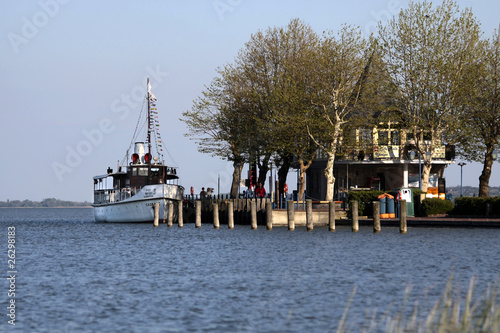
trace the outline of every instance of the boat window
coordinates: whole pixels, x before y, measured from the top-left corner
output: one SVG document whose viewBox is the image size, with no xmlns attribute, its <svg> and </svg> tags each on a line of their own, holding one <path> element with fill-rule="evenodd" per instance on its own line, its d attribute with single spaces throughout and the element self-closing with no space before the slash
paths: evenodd
<svg viewBox="0 0 500 333">
<path fill-rule="evenodd" d="M 139 168 L 139 172 L 138 175 L 141 176 L 148 176 L 148 168 Z"/>
<path fill-rule="evenodd" d="M 137 168 L 132 168 L 132 176 L 137 176 Z"/>
</svg>

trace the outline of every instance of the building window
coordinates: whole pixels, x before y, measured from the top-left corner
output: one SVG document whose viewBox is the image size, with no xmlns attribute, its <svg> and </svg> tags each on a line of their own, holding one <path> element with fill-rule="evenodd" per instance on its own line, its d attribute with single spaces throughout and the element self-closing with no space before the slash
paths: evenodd
<svg viewBox="0 0 500 333">
<path fill-rule="evenodd" d="M 378 144 L 381 145 L 388 145 L 389 141 L 389 135 L 388 131 L 384 130 L 382 130 L 378 132 Z"/>
<path fill-rule="evenodd" d="M 395 130 L 391 131 L 391 144 L 394 145 L 400 145 L 400 135 L 399 131 Z"/>
</svg>

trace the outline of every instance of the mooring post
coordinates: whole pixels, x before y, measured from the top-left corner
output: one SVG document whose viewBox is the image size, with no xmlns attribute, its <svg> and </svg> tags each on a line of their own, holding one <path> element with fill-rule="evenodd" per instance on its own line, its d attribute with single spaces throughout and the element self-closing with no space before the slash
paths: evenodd
<svg viewBox="0 0 500 333">
<path fill-rule="evenodd" d="M 288 201 L 287 210 L 288 229 L 288 230 L 292 231 L 295 230 L 294 216 L 294 212 L 293 201 Z"/>
<path fill-rule="evenodd" d="M 407 207 L 406 200 L 400 200 L 400 233 L 405 234 L 407 233 Z"/>
<path fill-rule="evenodd" d="M 234 229 L 234 200 L 232 199 L 230 200 L 229 201 L 227 206 L 228 216 L 228 228 L 230 229 Z"/>
<path fill-rule="evenodd" d="M 374 225 L 373 228 L 374 233 L 378 233 L 381 231 L 380 216 L 380 202 L 378 201 L 373 201 L 373 221 Z"/>
<path fill-rule="evenodd" d="M 250 201 L 251 209 L 251 226 L 252 230 L 256 230 L 257 228 L 257 218 L 256 205 L 256 201 L 257 200 L 253 199 Z"/>
<path fill-rule="evenodd" d="M 307 199 L 306 202 L 306 223 L 307 231 L 312 231 L 313 229 L 313 225 L 312 206 L 312 201 L 311 199 Z"/>
<path fill-rule="evenodd" d="M 358 210 L 358 201 L 355 200 L 351 202 L 352 223 L 352 232 L 358 232 L 359 230 Z"/>
<path fill-rule="evenodd" d="M 270 200 L 268 198 L 266 201 L 266 216 L 267 230 L 272 230 L 273 226 L 272 215 L 272 204 Z"/>
<path fill-rule="evenodd" d="M 329 204 L 329 231 L 334 232 L 335 232 L 336 227 L 335 224 L 335 203 L 334 201 L 330 201 Z"/>
<path fill-rule="evenodd" d="M 196 200 L 195 206 L 196 210 L 196 214 L 195 225 L 196 228 L 201 228 L 201 209 L 202 207 L 201 200 Z"/>
<path fill-rule="evenodd" d="M 157 227 L 159 226 L 159 203 L 155 203 L 154 206 L 154 226 Z"/>
<path fill-rule="evenodd" d="M 178 201 L 178 227 L 181 228 L 183 227 L 183 200 L 179 200 L 181 201 Z"/>
<path fill-rule="evenodd" d="M 172 201 L 169 201 L 168 204 L 168 219 L 167 224 L 168 222 L 168 227 L 172 227 L 173 225 L 173 220 L 174 206 Z"/>
<path fill-rule="evenodd" d="M 215 229 L 219 229 L 220 228 L 219 221 L 219 214 L 218 203 L 216 202 L 214 202 L 212 208 L 213 206 L 213 225 Z"/>
</svg>

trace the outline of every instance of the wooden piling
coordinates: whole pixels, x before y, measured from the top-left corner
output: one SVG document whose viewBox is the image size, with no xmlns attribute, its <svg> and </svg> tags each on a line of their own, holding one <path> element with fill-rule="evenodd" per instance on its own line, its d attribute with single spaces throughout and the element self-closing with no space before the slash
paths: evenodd
<svg viewBox="0 0 500 333">
<path fill-rule="evenodd" d="M 242 220 L 244 225 L 248 224 L 249 220 L 250 210 L 248 204 L 249 206 L 249 199 L 247 198 L 245 199 L 243 199 L 242 208 Z"/>
<path fill-rule="evenodd" d="M 230 200 L 227 205 L 228 215 L 228 228 L 230 229 L 234 229 L 234 200 Z"/>
<path fill-rule="evenodd" d="M 311 199 L 307 199 L 306 202 L 306 225 L 307 231 L 312 231 L 313 229 L 313 225 L 312 206 L 312 201 Z"/>
<path fill-rule="evenodd" d="M 213 225 L 215 229 L 219 229 L 220 228 L 219 221 L 219 214 L 218 203 L 216 202 L 212 204 L 213 210 Z"/>
<path fill-rule="evenodd" d="M 359 230 L 358 210 L 358 201 L 355 200 L 351 202 L 352 223 L 352 232 L 358 232 Z"/>
<path fill-rule="evenodd" d="M 159 226 L 159 205 L 160 205 L 159 203 L 155 203 L 154 206 L 154 226 L 157 227 Z"/>
<path fill-rule="evenodd" d="M 172 201 L 168 201 L 168 219 L 167 224 L 168 222 L 168 227 L 172 227 L 173 225 L 173 220 L 174 206 Z"/>
<path fill-rule="evenodd" d="M 255 199 L 253 199 L 250 201 L 251 209 L 251 226 L 252 230 L 256 230 L 257 228 L 257 216 L 256 207 L 256 203 Z"/>
<path fill-rule="evenodd" d="M 178 202 L 178 227 L 181 228 L 183 227 L 183 201 L 181 200 L 179 201 Z"/>
<path fill-rule="evenodd" d="M 406 200 L 400 200 L 400 233 L 402 234 L 406 234 L 407 232 L 407 207 Z"/>
<path fill-rule="evenodd" d="M 201 200 L 196 200 L 195 206 L 196 212 L 195 227 L 197 228 L 201 228 L 201 211 L 202 205 Z"/>
<path fill-rule="evenodd" d="M 236 222 L 240 224 L 241 224 L 243 219 L 242 218 L 242 213 L 243 199 L 236 199 L 235 203 L 237 203 L 237 206 L 235 210 L 236 211 L 235 216 L 236 214 Z"/>
<path fill-rule="evenodd" d="M 378 201 L 373 201 L 373 221 L 374 225 L 373 228 L 374 233 L 378 233 L 381 231 L 380 216 L 380 202 Z"/>
<path fill-rule="evenodd" d="M 267 230 L 272 230 L 273 226 L 272 215 L 272 204 L 270 200 L 267 200 L 266 203 L 266 216 Z"/>
<path fill-rule="evenodd" d="M 335 203 L 334 201 L 330 201 L 329 204 L 329 231 L 334 232 L 335 232 L 336 227 L 335 224 Z"/>
<path fill-rule="evenodd" d="M 293 201 L 288 201 L 287 208 L 287 214 L 288 226 L 288 230 L 292 231 L 295 230 L 294 215 Z"/>
</svg>

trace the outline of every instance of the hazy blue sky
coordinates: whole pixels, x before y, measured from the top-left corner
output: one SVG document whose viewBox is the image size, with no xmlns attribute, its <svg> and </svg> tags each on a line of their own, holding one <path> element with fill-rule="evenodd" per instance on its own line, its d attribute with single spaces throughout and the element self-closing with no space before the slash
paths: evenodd
<svg viewBox="0 0 500 333">
<path fill-rule="evenodd" d="M 158 106 L 162 137 L 180 170 L 181 183 L 188 190 L 193 185 L 197 194 L 202 186 L 216 187 L 219 174 L 222 192 L 228 192 L 232 167 L 226 162 L 197 152 L 196 143 L 183 136 L 188 130 L 180 120 L 182 112 L 191 108 L 192 102 L 213 79 L 216 68 L 232 61 L 252 33 L 273 26 L 284 26 L 293 18 L 301 18 L 319 33 L 327 29 L 337 30 L 343 22 L 358 25 L 366 32 L 373 31 L 378 20 L 385 21 L 409 2 L 400 0 L 348 1 L 303 1 L 293 0 L 271 1 L 229 0 L 183 1 L 135 1 L 125 0 L 103 1 L 48 0 L 32 1 L 0 0 L 0 104 L 1 112 L 0 125 L 2 162 L 0 166 L 0 200 L 26 199 L 39 200 L 50 197 L 76 201 L 92 200 L 92 176 L 104 173 L 108 166 L 116 168 L 117 161 L 122 159 L 129 145 L 140 109 L 134 97 L 144 92 L 146 77 L 150 77 Z M 457 1 L 463 7 L 471 7 L 481 22 L 486 36 L 490 36 L 499 23 L 498 8 L 495 1 Z M 477 186 L 481 165 L 464 166 L 464 185 Z M 460 167 L 453 165 L 446 169 L 447 185 L 460 185 Z M 500 186 L 500 163 L 496 161 L 490 185 Z M 64 172 L 56 172 L 54 166 L 65 165 Z"/>
</svg>

